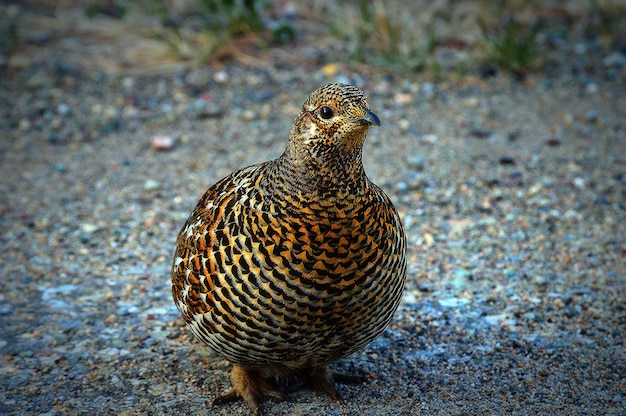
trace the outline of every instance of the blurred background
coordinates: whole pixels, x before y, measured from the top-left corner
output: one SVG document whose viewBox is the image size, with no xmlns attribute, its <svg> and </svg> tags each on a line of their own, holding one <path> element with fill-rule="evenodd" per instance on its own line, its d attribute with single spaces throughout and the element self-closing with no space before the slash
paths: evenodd
<svg viewBox="0 0 626 416">
<path fill-rule="evenodd" d="M 435 79 L 470 74 L 490 75 L 498 70 L 509 71 L 521 77 L 532 71 L 586 71 L 586 61 L 601 59 L 606 66 L 616 65 L 623 76 L 626 41 L 626 3 L 620 0 L 527 1 L 518 0 L 498 1 L 489 0 L 447 1 L 356 0 L 339 2 L 327 0 L 303 2 L 276 0 L 210 0 L 66 1 L 27 0 L 16 2 L 3 2 L 0 6 L 0 63 L 5 69 L 18 70 L 50 56 L 63 63 L 113 73 L 125 72 L 160 73 L 184 66 L 200 66 L 233 59 L 250 66 L 281 63 L 288 65 L 307 64 L 324 65 L 336 62 L 353 65 L 372 65 Z"/>
</svg>

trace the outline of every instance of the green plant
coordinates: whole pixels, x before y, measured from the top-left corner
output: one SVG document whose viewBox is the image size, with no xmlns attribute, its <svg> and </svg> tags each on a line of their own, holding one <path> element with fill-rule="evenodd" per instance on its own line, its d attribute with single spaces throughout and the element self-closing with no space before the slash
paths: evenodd
<svg viewBox="0 0 626 416">
<path fill-rule="evenodd" d="M 20 43 L 19 32 L 19 15 L 17 7 L 8 7 L 5 18 L 0 21 L 0 50 L 3 51 L 12 52 L 18 49 Z"/>
<path fill-rule="evenodd" d="M 183 2 L 173 2 L 169 0 L 139 0 L 129 3 L 128 12 L 123 19 L 130 23 L 149 27 L 154 38 L 166 43 L 179 58 L 197 63 L 202 62 L 229 48 L 233 38 L 239 35 L 253 33 L 258 34 L 255 45 L 261 45 L 267 41 L 267 37 L 272 36 L 275 42 L 287 42 L 295 38 L 295 29 L 288 23 L 266 20 L 263 13 L 265 8 L 272 5 L 272 0 L 198 0 Z M 92 13 L 102 11 L 93 8 Z M 111 4 L 115 4 L 123 0 L 116 0 Z"/>
<path fill-rule="evenodd" d="M 372 1 L 360 0 L 355 3 L 343 3 L 327 13 L 332 16 L 329 27 L 332 35 L 345 42 L 349 53 L 358 61 L 369 63 L 380 64 L 408 69 L 422 68 L 433 51 L 435 46 L 435 27 L 434 23 L 439 16 L 424 16 L 425 24 L 419 24 L 416 20 L 417 11 L 411 9 L 411 3 L 383 0 Z"/>
<path fill-rule="evenodd" d="M 106 2 L 92 2 L 86 6 L 85 12 L 88 17 L 93 17 L 99 14 L 108 16 L 119 19 L 123 18 L 126 14 L 128 10 L 127 6 L 117 1 L 110 1 Z"/>
<path fill-rule="evenodd" d="M 543 58 L 542 54 L 537 44 L 536 39 L 540 28 L 539 23 L 529 27 L 513 19 L 509 19 L 500 30 L 490 30 L 484 20 L 480 19 L 478 20 L 483 35 L 487 42 L 489 48 L 488 55 L 490 62 L 503 69 L 510 71 L 515 74 L 522 76 L 538 66 L 541 62 Z"/>
<path fill-rule="evenodd" d="M 626 34 L 626 6 L 622 3 L 601 2 L 597 0 L 591 0 L 591 12 L 588 17 L 588 23 L 585 29 L 588 35 L 595 35 L 599 34 L 613 38 L 617 38 Z"/>
<path fill-rule="evenodd" d="M 245 33 L 258 32 L 265 28 L 262 12 L 265 7 L 271 4 L 271 0 L 198 0 L 200 5 L 211 14 L 211 17 L 216 19 L 220 25 L 224 25 L 229 32 L 233 35 L 241 34 Z"/>
<path fill-rule="evenodd" d="M 172 26 L 172 19 L 170 7 L 167 3 L 167 0 L 135 0 L 132 4 L 136 12 L 159 19 L 162 24 L 166 26 Z"/>
</svg>

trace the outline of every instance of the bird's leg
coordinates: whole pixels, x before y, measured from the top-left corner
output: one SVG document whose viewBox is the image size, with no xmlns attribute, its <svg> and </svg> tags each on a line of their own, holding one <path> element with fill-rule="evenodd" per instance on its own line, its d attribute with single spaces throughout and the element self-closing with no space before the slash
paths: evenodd
<svg viewBox="0 0 626 416">
<path fill-rule="evenodd" d="M 324 393 L 331 397 L 334 400 L 338 401 L 342 401 L 340 394 L 335 386 L 333 382 L 333 377 L 334 373 L 330 369 L 329 367 L 322 367 L 320 368 L 313 369 L 309 377 L 312 387 L 316 390 Z"/>
<path fill-rule="evenodd" d="M 252 369 L 248 369 L 240 365 L 235 364 L 231 372 L 231 380 L 233 385 L 232 389 L 225 394 L 217 397 L 213 402 L 214 406 L 231 402 L 241 398 L 252 411 L 256 415 L 261 415 L 258 402 L 261 398 L 268 397 L 280 401 L 284 400 L 284 394 L 271 388 L 265 379 L 264 380 L 257 370 Z"/>
</svg>

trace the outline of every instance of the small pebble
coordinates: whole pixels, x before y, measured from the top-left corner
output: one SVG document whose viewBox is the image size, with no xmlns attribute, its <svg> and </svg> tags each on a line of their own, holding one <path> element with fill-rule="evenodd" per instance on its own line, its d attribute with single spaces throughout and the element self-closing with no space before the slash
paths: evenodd
<svg viewBox="0 0 626 416">
<path fill-rule="evenodd" d="M 626 68 L 626 56 L 619 52 L 617 51 L 610 54 L 603 58 L 602 62 L 604 66 L 608 67 L 615 66 L 619 67 Z"/>
<path fill-rule="evenodd" d="M 245 109 L 241 114 L 241 118 L 246 121 L 252 121 L 256 119 L 257 118 L 257 114 L 253 110 Z"/>
<path fill-rule="evenodd" d="M 580 219 L 581 217 L 580 213 L 574 210 L 570 209 L 571 210 L 567 210 L 564 214 L 564 218 L 569 219 Z"/>
<path fill-rule="evenodd" d="M 543 184 L 541 183 L 535 183 L 528 189 L 527 194 L 529 196 L 535 195 L 536 194 L 540 192 L 543 188 Z"/>
<path fill-rule="evenodd" d="M 58 105 L 57 109 L 59 114 L 63 115 L 68 113 L 69 111 L 69 106 L 63 103 L 62 103 Z"/>
<path fill-rule="evenodd" d="M 23 118 L 19 120 L 18 125 L 19 130 L 24 131 L 28 130 L 30 128 L 31 124 L 29 120 L 25 118 Z"/>
<path fill-rule="evenodd" d="M 403 303 L 408 304 L 413 304 L 417 303 L 417 299 L 415 295 L 414 294 L 409 292 L 410 293 L 405 293 L 403 296 Z"/>
<path fill-rule="evenodd" d="M 128 90 L 132 89 L 135 85 L 135 82 L 134 78 L 130 77 L 124 77 L 121 83 L 123 87 L 124 88 Z"/>
<path fill-rule="evenodd" d="M 398 182 L 395 186 L 395 190 L 400 193 L 404 193 L 408 191 L 409 189 L 409 187 L 407 183 L 405 182 Z"/>
<path fill-rule="evenodd" d="M 398 93 L 394 95 L 394 101 L 398 104 L 405 105 L 411 103 L 412 99 L 412 95 L 411 94 L 403 93 Z"/>
<path fill-rule="evenodd" d="M 153 148 L 156 150 L 163 151 L 171 150 L 174 147 L 175 141 L 171 136 L 154 136 L 151 143 Z"/>
<path fill-rule="evenodd" d="M 157 181 L 153 179 L 149 179 L 145 181 L 144 186 L 144 190 L 149 191 L 154 191 L 159 190 L 161 186 L 160 182 Z"/>
<path fill-rule="evenodd" d="M 409 128 L 411 124 L 409 120 L 405 119 L 400 119 L 397 124 L 400 131 L 406 132 Z"/>
<path fill-rule="evenodd" d="M 82 223 L 80 226 L 80 230 L 85 233 L 90 234 L 91 234 L 97 231 L 99 228 L 98 226 L 92 223 Z"/>
<path fill-rule="evenodd" d="M 222 107 L 218 104 L 214 102 L 201 99 L 199 99 L 194 102 L 193 107 L 191 110 L 195 117 L 199 119 L 212 118 L 218 117 L 222 115 L 223 111 Z"/>
<path fill-rule="evenodd" d="M 591 110 L 587 112 L 585 116 L 586 121 L 590 123 L 594 123 L 598 121 L 599 117 L 599 115 L 598 111 L 592 110 Z"/>
<path fill-rule="evenodd" d="M 341 74 L 340 74 L 335 77 L 335 81 L 338 82 L 348 84 L 358 85 L 358 83 L 352 80 L 352 79 L 345 75 Z"/>
<path fill-rule="evenodd" d="M 325 77 L 332 77 L 336 75 L 339 69 L 339 65 L 336 63 L 331 63 L 324 65 L 322 68 L 322 72 Z"/>
<path fill-rule="evenodd" d="M 575 177 L 573 181 L 574 186 L 580 189 L 584 189 L 585 187 L 585 179 L 581 177 Z"/>
<path fill-rule="evenodd" d="M 487 138 L 491 136 L 493 132 L 489 130 L 477 127 L 469 130 L 469 135 L 476 138 L 480 139 L 484 139 Z"/>
<path fill-rule="evenodd" d="M 409 172 L 405 175 L 404 182 L 409 190 L 416 190 L 424 187 L 429 185 L 428 182 L 427 176 L 421 173 L 417 172 Z"/>
<path fill-rule="evenodd" d="M 213 79 L 216 83 L 220 84 L 224 84 L 225 83 L 229 80 L 229 76 L 227 72 L 223 71 L 219 71 L 214 74 Z"/>
<path fill-rule="evenodd" d="M 575 120 L 572 114 L 569 113 L 565 113 L 563 116 L 563 122 L 564 122 L 566 126 L 571 127 Z"/>
<path fill-rule="evenodd" d="M 468 281 L 471 277 L 471 273 L 467 270 L 462 269 L 458 269 L 454 271 L 454 272 L 450 281 L 450 285 L 458 292 L 464 291 L 467 287 Z"/>
<path fill-rule="evenodd" d="M 499 163 L 502 165 L 515 165 L 515 159 L 512 157 L 508 156 L 504 156 L 499 159 Z"/>
<path fill-rule="evenodd" d="M 462 104 L 467 107 L 473 108 L 478 106 L 479 102 L 479 99 L 476 97 L 469 97 L 462 100 Z"/>
<path fill-rule="evenodd" d="M 407 166 L 415 171 L 421 171 L 423 170 L 426 163 L 426 158 L 423 156 L 418 156 L 412 155 L 407 157 Z"/>
<path fill-rule="evenodd" d="M 462 306 L 470 303 L 470 300 L 466 298 L 450 297 L 448 298 L 439 299 L 438 302 L 441 306 L 454 308 Z"/>
<path fill-rule="evenodd" d="M 435 90 L 434 84 L 427 82 L 422 85 L 420 89 L 420 93 L 426 98 L 428 99 L 433 97 Z"/>
<path fill-rule="evenodd" d="M 184 82 L 189 85 L 194 86 L 199 88 L 206 87 L 210 80 L 210 70 L 207 68 L 195 68 L 190 71 L 184 79 Z M 217 72 L 214 76 L 214 80 L 219 83 L 226 81 L 228 77 L 226 73 L 223 73 L 227 76 L 217 75 Z"/>
<path fill-rule="evenodd" d="M 424 243 L 426 246 L 427 247 L 431 247 L 434 245 L 435 241 L 434 236 L 430 233 L 424 233 L 423 238 Z"/>
</svg>

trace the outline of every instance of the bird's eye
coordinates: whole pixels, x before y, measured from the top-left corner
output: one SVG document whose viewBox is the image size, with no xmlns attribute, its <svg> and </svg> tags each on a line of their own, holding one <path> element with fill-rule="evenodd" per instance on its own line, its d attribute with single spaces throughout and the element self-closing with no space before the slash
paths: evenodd
<svg viewBox="0 0 626 416">
<path fill-rule="evenodd" d="M 326 106 L 322 106 L 319 110 L 320 117 L 327 120 L 333 117 L 334 116 L 334 112 L 333 111 L 330 107 Z"/>
</svg>

